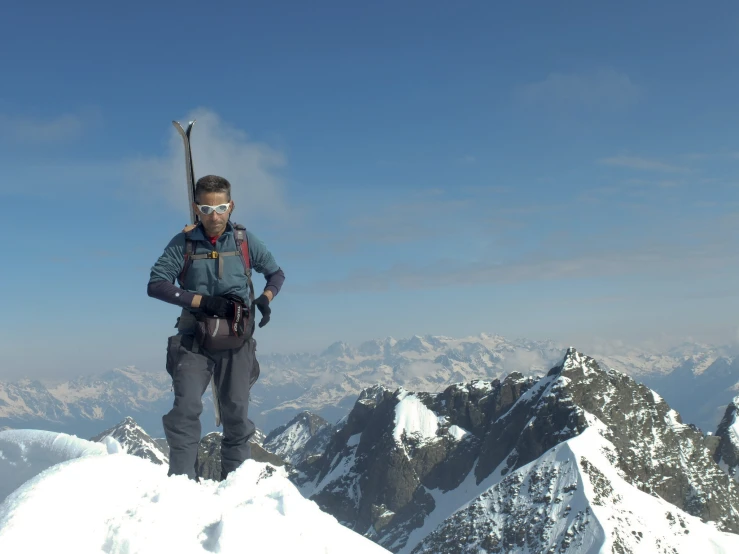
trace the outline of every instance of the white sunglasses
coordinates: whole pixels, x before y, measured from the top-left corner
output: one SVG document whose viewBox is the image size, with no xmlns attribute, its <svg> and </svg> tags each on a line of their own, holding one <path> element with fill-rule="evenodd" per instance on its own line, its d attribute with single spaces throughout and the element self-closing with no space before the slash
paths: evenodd
<svg viewBox="0 0 739 554">
<path fill-rule="evenodd" d="M 209 215 L 214 212 L 218 214 L 223 214 L 227 211 L 230 206 L 230 202 L 216 206 L 204 205 L 196 205 L 198 209 L 201 213 L 205 215 Z"/>
</svg>

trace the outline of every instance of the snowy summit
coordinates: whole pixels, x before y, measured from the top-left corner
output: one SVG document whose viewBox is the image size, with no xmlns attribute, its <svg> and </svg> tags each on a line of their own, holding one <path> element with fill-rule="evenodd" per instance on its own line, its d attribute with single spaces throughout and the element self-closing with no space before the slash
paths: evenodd
<svg viewBox="0 0 739 554">
<path fill-rule="evenodd" d="M 379 554 L 387 550 L 344 527 L 302 495 L 287 479 L 284 469 L 249 460 L 222 482 L 208 481 L 197 483 L 182 476 L 167 477 L 162 466 L 126 453 L 114 439 L 109 438 L 103 443 L 96 443 L 68 435 L 43 431 L 10 430 L 0 432 L 0 493 L 9 494 L 0 505 L 0 553 L 69 553 L 146 554 L 216 552 L 224 554 L 245 552 L 245 544 L 250 552 L 275 552 Z"/>
</svg>

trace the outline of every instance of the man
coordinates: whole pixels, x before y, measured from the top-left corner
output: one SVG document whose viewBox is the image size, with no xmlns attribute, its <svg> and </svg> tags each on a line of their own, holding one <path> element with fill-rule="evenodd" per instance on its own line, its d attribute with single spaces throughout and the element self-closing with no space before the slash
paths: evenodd
<svg viewBox="0 0 739 554">
<path fill-rule="evenodd" d="M 183 307 L 176 326 L 179 333 L 168 338 L 166 368 L 172 379 L 175 398 L 172 410 L 161 418 L 170 451 L 169 475 L 182 474 L 198 481 L 196 470 L 197 453 L 201 434 L 202 397 L 213 377 L 219 403 L 223 434 L 221 450 L 223 479 L 250 456 L 249 440 L 255 431 L 255 425 L 247 417 L 250 388 L 259 376 L 259 366 L 255 356 L 256 342 L 253 338 L 255 307 L 261 312 L 260 328 L 269 323 L 271 312 L 270 303 L 278 293 L 284 281 L 284 273 L 262 241 L 252 233 L 229 221 L 235 205 L 231 197 L 231 185 L 225 178 L 209 175 L 197 180 L 194 194 L 196 211 L 200 221 L 196 226 L 189 226 L 173 238 L 152 268 L 147 289 L 148 296 Z M 241 347 L 222 350 L 207 349 L 203 344 L 202 335 L 197 333 L 198 323 L 207 317 L 220 318 L 232 324 L 237 317 L 239 305 L 247 313 L 246 324 L 237 336 L 245 339 Z M 251 280 L 247 275 L 239 240 L 245 238 L 248 245 L 249 267 L 264 275 L 266 280 L 264 291 L 251 305 L 249 301 Z M 180 282 L 180 288 L 174 285 L 175 278 Z"/>
</svg>

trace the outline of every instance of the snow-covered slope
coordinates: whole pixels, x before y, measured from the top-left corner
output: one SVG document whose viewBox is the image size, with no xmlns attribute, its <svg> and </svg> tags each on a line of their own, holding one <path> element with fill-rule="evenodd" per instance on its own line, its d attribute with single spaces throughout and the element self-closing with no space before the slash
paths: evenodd
<svg viewBox="0 0 739 554">
<path fill-rule="evenodd" d="M 454 512 L 438 526 L 438 513 L 411 536 L 409 543 L 413 544 L 415 536 L 425 537 L 415 548 L 400 551 L 416 554 L 458 554 L 462 552 L 541 553 L 557 552 L 578 553 L 616 552 L 653 554 L 696 553 L 728 554 L 739 550 L 739 535 L 720 532 L 662 499 L 645 494 L 624 480 L 611 461 L 617 454 L 616 449 L 596 430 L 599 421 L 587 416 L 595 424 L 580 435 L 556 446 L 536 460 L 503 477 L 495 475 L 487 480 L 496 483 L 459 510 L 444 506 L 446 494 L 438 490 L 430 491 L 441 513 Z M 481 488 L 468 480 L 461 487 L 475 492 Z"/>
<path fill-rule="evenodd" d="M 106 438 L 98 442 L 91 442 L 67 434 L 33 430 L 8 430 L 0 432 L 0 502 L 21 484 L 56 464 L 81 457 L 107 454 L 120 451 L 122 447 L 114 439 Z"/>
<path fill-rule="evenodd" d="M 319 416 L 308 412 L 302 412 L 288 423 L 273 430 L 266 438 L 264 442 L 264 448 L 274 453 L 291 464 L 296 465 L 310 457 L 322 454 L 330 438 L 333 426 Z"/>
<path fill-rule="evenodd" d="M 285 476 L 284 470 L 249 460 L 221 483 L 210 481 L 195 483 L 182 476 L 168 478 L 155 464 L 124 453 L 104 455 L 105 445 L 75 439 L 69 447 L 70 439 L 29 431 L 0 433 L 2 444 L 13 444 L 30 455 L 25 461 L 38 467 L 38 458 L 53 458 L 59 462 L 22 485 L 0 504 L 0 552 L 138 554 L 213 552 L 224 554 L 248 551 L 341 554 L 348 551 L 358 554 L 378 554 L 387 550 L 339 525 L 333 517 L 320 511 L 315 504 L 303 498 Z M 3 479 L 18 468 L 9 464 L 3 468 Z M 38 448 L 31 454 L 30 445 Z"/>
<path fill-rule="evenodd" d="M 739 490 L 714 461 L 708 441 L 698 431 L 680 422 L 679 415 L 657 394 L 617 371 L 603 371 L 595 360 L 569 348 L 562 362 L 539 380 L 512 373 L 504 381 L 457 383 L 437 395 L 374 387 L 363 392 L 351 413 L 337 429 L 319 463 L 299 466 L 295 479 L 302 491 L 346 525 L 396 552 L 478 552 L 483 547 L 491 552 L 601 552 L 689 552 L 693 534 L 730 552 L 739 545 L 739 537 L 718 531 L 739 531 Z M 663 525 L 652 522 L 647 516 L 652 512 L 663 515 Z"/>
<path fill-rule="evenodd" d="M 120 424 L 92 438 L 91 441 L 96 442 L 102 442 L 108 437 L 112 437 L 120 443 L 125 452 L 148 460 L 156 464 L 168 465 L 169 461 L 167 451 L 154 440 L 130 417 L 126 417 Z"/>
</svg>

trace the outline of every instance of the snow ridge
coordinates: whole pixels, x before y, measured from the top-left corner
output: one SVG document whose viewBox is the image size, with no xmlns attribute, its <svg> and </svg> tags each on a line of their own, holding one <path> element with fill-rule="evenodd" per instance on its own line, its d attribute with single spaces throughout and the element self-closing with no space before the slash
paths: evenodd
<svg viewBox="0 0 739 554">
<path fill-rule="evenodd" d="M 222 554 L 242 553 L 246 544 L 251 552 L 298 552 L 310 554 L 342 554 L 347 551 L 359 554 L 379 554 L 388 551 L 341 525 L 332 517 L 304 498 L 288 480 L 284 469 L 248 460 L 223 482 L 207 481 L 196 483 L 183 476 L 167 477 L 156 464 L 122 452 L 106 455 L 104 445 L 76 439 L 41 434 L 37 431 L 23 431 L 23 435 L 0 432 L 0 444 L 14 444 L 29 454 L 33 444 L 40 447 L 25 461 L 37 467 L 42 457 L 63 460 L 27 481 L 0 504 L 0 552 L 65 552 L 123 554 L 160 554 L 164 552 L 218 552 Z M 0 476 L 1 483 L 19 467 L 7 465 Z M 280 530 L 276 534 L 265 530 Z"/>
</svg>

